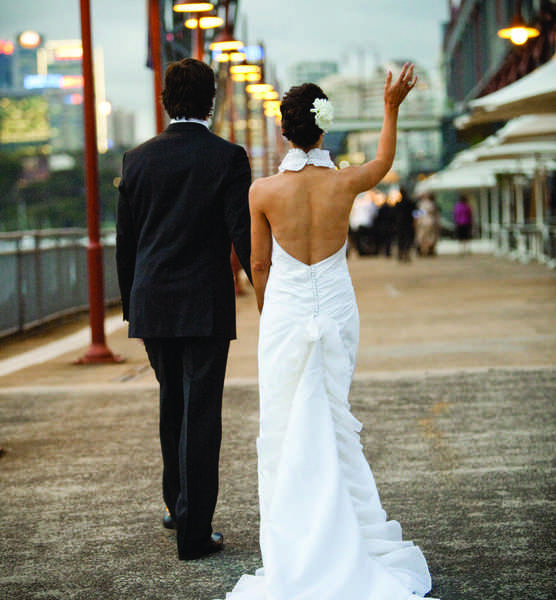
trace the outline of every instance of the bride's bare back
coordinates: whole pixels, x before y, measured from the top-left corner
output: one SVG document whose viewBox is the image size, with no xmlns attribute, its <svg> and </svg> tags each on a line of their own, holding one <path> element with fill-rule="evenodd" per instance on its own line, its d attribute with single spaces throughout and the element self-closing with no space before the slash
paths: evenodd
<svg viewBox="0 0 556 600">
<path fill-rule="evenodd" d="M 287 171 L 257 182 L 255 192 L 260 198 L 260 203 L 275 239 L 283 249 L 299 261 L 308 264 L 313 264 L 331 255 L 343 245 L 346 239 L 350 212 L 354 197 L 341 184 L 338 172 L 330 168 L 307 165 L 302 171 L 296 172 Z"/>
<path fill-rule="evenodd" d="M 301 262 L 310 265 L 321 261 L 340 249 L 347 237 L 350 210 L 357 194 L 372 188 L 380 181 L 391 167 L 395 154 L 398 107 L 417 81 L 413 77 L 413 65 L 405 65 L 397 81 L 393 85 L 391 73 L 388 74 L 385 86 L 385 107 L 384 120 L 375 159 L 363 165 L 339 170 L 307 164 L 299 171 L 288 171 L 266 178 L 255 181 L 250 188 L 251 236 L 252 241 L 251 260 L 252 275 L 259 310 L 262 310 L 265 290 L 271 263 L 272 235 L 286 252 Z M 322 137 L 315 147 L 320 147 Z"/>
</svg>

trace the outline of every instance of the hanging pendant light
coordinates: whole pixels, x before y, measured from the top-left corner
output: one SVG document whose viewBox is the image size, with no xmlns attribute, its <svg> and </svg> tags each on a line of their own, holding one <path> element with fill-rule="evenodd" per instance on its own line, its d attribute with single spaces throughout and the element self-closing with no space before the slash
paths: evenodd
<svg viewBox="0 0 556 600">
<path fill-rule="evenodd" d="M 516 12 L 509 27 L 502 29 L 498 31 L 498 36 L 504 39 L 510 39 L 513 44 L 518 45 L 523 45 L 528 39 L 539 36 L 540 34 L 539 30 L 534 27 L 527 26 L 521 14 L 521 2 L 519 2 L 517 6 Z"/>
<path fill-rule="evenodd" d="M 180 0 L 175 0 L 173 7 L 174 12 L 203 12 L 212 10 L 215 5 L 210 2 L 187 2 Z"/>
<path fill-rule="evenodd" d="M 218 52 L 231 52 L 236 51 L 244 47 L 244 43 L 241 41 L 236 39 L 230 31 L 228 26 L 225 26 L 224 30 L 219 33 L 210 46 L 211 50 Z"/>
<path fill-rule="evenodd" d="M 225 6 L 225 11 L 224 28 L 213 41 L 210 46 L 210 50 L 217 52 L 234 52 L 244 47 L 244 43 L 234 37 L 232 27 L 230 26 L 229 11 L 229 1 L 226 1 Z"/>
</svg>

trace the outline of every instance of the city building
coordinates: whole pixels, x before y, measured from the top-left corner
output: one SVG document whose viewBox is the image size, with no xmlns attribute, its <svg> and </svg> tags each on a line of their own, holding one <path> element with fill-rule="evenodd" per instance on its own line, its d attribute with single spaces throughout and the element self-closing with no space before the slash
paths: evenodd
<svg viewBox="0 0 556 600">
<path fill-rule="evenodd" d="M 504 122 L 487 124 L 480 128 L 461 133 L 456 132 L 452 125 L 454 119 L 464 111 L 468 102 L 498 90 L 518 80 L 549 60 L 555 53 L 554 29 L 556 21 L 556 2 L 552 0 L 448 0 L 450 18 L 444 29 L 443 52 L 447 103 L 444 127 L 444 149 L 443 164 L 447 164 L 456 152 L 466 147 L 472 141 L 486 137 L 502 126 Z M 541 34 L 520 45 L 516 45 L 498 35 L 498 31 L 507 27 L 519 13 L 526 25 L 535 26 Z"/>
<path fill-rule="evenodd" d="M 19 34 L 14 42 L 4 40 L 0 42 L 0 132 L 0 146 L 14 149 L 21 145 L 26 146 L 30 144 L 40 145 L 43 153 L 73 152 L 82 150 L 84 144 L 83 121 L 83 96 L 82 49 L 80 40 L 45 41 L 41 35 L 32 31 L 26 31 Z M 99 152 L 106 152 L 108 148 L 108 134 L 107 117 L 110 111 L 105 95 L 104 63 L 102 49 L 94 48 L 95 95 L 97 106 L 97 135 Z"/>
<path fill-rule="evenodd" d="M 83 100 L 82 51 L 81 40 L 54 40 L 45 42 L 38 56 L 38 73 L 46 78 L 57 79 L 59 83 L 46 91 L 51 109 L 51 125 L 53 129 L 52 146 L 53 152 L 82 150 L 84 144 L 83 121 Z M 107 116 L 110 109 L 106 102 L 103 52 L 101 48 L 94 48 L 93 53 L 93 63 L 95 86 L 97 141 L 99 152 L 106 152 L 108 148 Z"/>
<path fill-rule="evenodd" d="M 20 89 L 24 88 L 24 81 L 27 76 L 38 74 L 38 56 L 42 49 L 44 41 L 42 36 L 36 32 L 27 30 L 17 35 L 15 46 L 15 52 L 14 79 L 13 83 L 14 87 Z"/>
<path fill-rule="evenodd" d="M 8 89 L 13 87 L 14 71 L 14 45 L 12 41 L 0 39 L 0 89 Z"/>
<path fill-rule="evenodd" d="M 338 63 L 330 61 L 304 61 L 296 64 L 291 68 L 290 75 L 291 85 L 299 85 L 308 82 L 319 84 L 321 80 L 327 77 L 338 73 Z"/>
<path fill-rule="evenodd" d="M 135 145 L 135 114 L 130 111 L 118 108 L 114 108 L 107 117 L 108 123 L 108 144 L 109 148 L 128 148 Z"/>
</svg>

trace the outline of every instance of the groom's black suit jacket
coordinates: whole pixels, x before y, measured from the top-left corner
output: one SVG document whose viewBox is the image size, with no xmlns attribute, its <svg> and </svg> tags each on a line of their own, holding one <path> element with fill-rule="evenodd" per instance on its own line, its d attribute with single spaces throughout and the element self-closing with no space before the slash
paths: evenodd
<svg viewBox="0 0 556 600">
<path fill-rule="evenodd" d="M 250 224 L 247 192 L 252 179 L 249 162 L 243 148 L 219 138 L 200 123 L 183 122 L 169 125 L 165 131 L 124 155 L 118 207 L 116 257 L 124 318 L 129 321 L 129 336 L 142 338 L 216 336 L 234 340 L 236 334 L 234 282 L 230 263 L 231 243 L 233 243 L 241 264 L 250 278 Z"/>
</svg>

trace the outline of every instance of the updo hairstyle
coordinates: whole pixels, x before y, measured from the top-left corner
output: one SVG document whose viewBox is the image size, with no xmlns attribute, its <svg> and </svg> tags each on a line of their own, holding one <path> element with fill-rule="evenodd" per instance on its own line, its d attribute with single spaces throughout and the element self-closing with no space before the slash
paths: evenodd
<svg viewBox="0 0 556 600">
<path fill-rule="evenodd" d="M 318 98 L 329 99 L 320 87 L 312 83 L 305 83 L 301 85 L 292 87 L 283 97 L 280 107 L 282 118 L 282 133 L 288 140 L 305 151 L 313 147 L 317 142 L 324 131 L 316 125 L 315 118 L 315 113 L 311 112 L 314 100 Z"/>
</svg>

